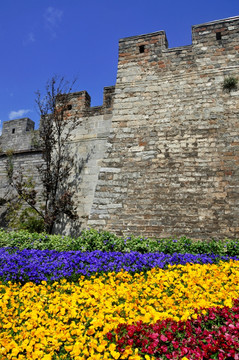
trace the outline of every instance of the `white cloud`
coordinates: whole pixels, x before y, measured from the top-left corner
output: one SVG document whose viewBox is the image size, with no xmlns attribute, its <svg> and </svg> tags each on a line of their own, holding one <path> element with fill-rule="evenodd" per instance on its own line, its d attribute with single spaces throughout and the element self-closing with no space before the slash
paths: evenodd
<svg viewBox="0 0 239 360">
<path fill-rule="evenodd" d="M 45 23 L 46 27 L 50 32 L 52 36 L 52 37 L 56 37 L 56 30 L 58 26 L 62 19 L 63 11 L 53 7 L 48 7 L 45 12 L 44 15 Z"/>
<path fill-rule="evenodd" d="M 23 42 L 24 45 L 31 44 L 29 43 L 34 43 L 36 41 L 35 36 L 33 32 L 29 32 L 24 39 Z"/>
<path fill-rule="evenodd" d="M 17 111 L 11 111 L 9 114 L 9 119 L 11 120 L 19 118 L 24 117 L 24 115 L 25 115 L 31 111 L 30 109 L 21 109 Z"/>
</svg>

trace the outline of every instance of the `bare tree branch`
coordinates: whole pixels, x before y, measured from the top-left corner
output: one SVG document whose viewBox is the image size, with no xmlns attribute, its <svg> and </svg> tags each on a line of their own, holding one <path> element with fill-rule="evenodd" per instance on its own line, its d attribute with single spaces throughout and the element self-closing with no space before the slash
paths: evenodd
<svg viewBox="0 0 239 360">
<path fill-rule="evenodd" d="M 52 233 L 54 228 L 55 224 L 61 220 L 62 216 L 66 216 L 73 220 L 77 220 L 76 207 L 74 203 L 74 191 L 70 184 L 70 177 L 72 165 L 74 161 L 73 157 L 70 152 L 70 140 L 72 135 L 72 131 L 77 125 L 76 118 L 69 121 L 65 114 L 69 105 L 69 93 L 71 92 L 75 82 L 70 83 L 62 77 L 53 76 L 47 83 L 44 93 L 36 91 L 36 104 L 41 117 L 40 122 L 38 143 L 42 153 L 42 163 L 37 167 L 39 175 L 39 179 L 42 186 L 42 191 L 40 195 L 33 188 L 28 185 L 23 176 L 18 173 L 17 177 L 14 177 L 14 170 L 11 156 L 9 159 L 7 173 L 9 183 L 17 193 L 20 199 L 33 209 L 35 210 L 38 215 L 44 219 L 45 229 L 48 233 Z M 37 204 L 37 198 L 39 203 L 39 197 L 41 197 L 41 204 Z"/>
</svg>

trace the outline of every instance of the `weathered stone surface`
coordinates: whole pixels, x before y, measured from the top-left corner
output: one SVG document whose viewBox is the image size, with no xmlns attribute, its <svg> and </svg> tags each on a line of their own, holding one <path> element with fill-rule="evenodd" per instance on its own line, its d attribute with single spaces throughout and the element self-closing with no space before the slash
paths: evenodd
<svg viewBox="0 0 239 360">
<path fill-rule="evenodd" d="M 72 94 L 68 99 L 73 108 L 66 115 L 70 121 L 76 117 L 79 121 L 79 125 L 73 134 L 72 151 L 75 156 L 75 166 L 72 171 L 72 177 L 76 180 L 78 211 L 83 227 L 92 226 L 101 229 L 105 229 L 121 234 L 132 233 L 140 235 L 161 237 L 186 235 L 195 238 L 210 238 L 239 237 L 238 217 L 239 213 L 239 109 L 239 90 L 224 91 L 223 87 L 224 79 L 230 76 L 237 77 L 239 65 L 239 16 L 192 27 L 192 45 L 168 49 L 167 37 L 164 31 L 121 39 L 119 43 L 119 58 L 116 87 L 105 88 L 103 106 L 90 108 L 90 96 L 84 91 Z M 26 134 L 26 125 L 29 121 L 25 119 L 5 123 L 0 141 L 3 150 L 13 147 L 17 152 L 21 151 L 21 162 L 25 166 L 25 159 L 30 156 L 31 140 L 29 133 Z M 82 159 L 86 158 L 90 154 L 89 160 L 80 175 L 76 170 Z M 4 186 L 3 156 L 0 161 L 1 194 Z M 10 126 L 19 124 L 19 129 L 13 135 Z"/>
<path fill-rule="evenodd" d="M 224 92 L 223 87 L 224 79 L 229 76 L 237 77 L 239 64 L 238 40 L 239 18 L 237 17 L 192 27 L 193 41 L 192 45 L 178 48 L 167 49 L 166 34 L 162 32 L 122 39 L 119 44 L 119 61 L 112 124 L 113 134 L 110 151 L 101 165 L 111 167 L 116 157 L 122 159 L 118 164 L 120 171 L 109 183 L 103 171 L 98 175 L 102 182 L 96 188 L 90 220 L 91 225 L 121 233 L 133 233 L 148 236 L 175 236 L 186 235 L 196 238 L 211 238 L 238 237 L 238 166 L 239 112 L 238 91 Z M 121 208 L 110 208 L 101 204 L 102 210 L 108 209 L 109 217 L 103 225 L 94 223 L 100 216 L 98 199 L 104 198 L 104 192 L 112 204 L 121 204 Z M 123 190 L 118 198 L 114 195 L 120 191 L 119 186 Z M 217 32 L 221 32 L 221 39 L 217 40 Z M 140 53 L 140 47 L 144 44 L 144 52 Z"/>
<path fill-rule="evenodd" d="M 90 97 L 85 91 L 74 93 L 69 95 L 69 105 L 71 105 L 71 110 L 67 111 L 66 116 L 69 121 L 78 121 L 78 125 L 72 134 L 71 143 L 71 152 L 74 157 L 74 164 L 72 164 L 72 174 L 71 181 L 76 191 L 76 196 L 75 200 L 82 227 L 86 227 L 88 218 L 91 210 L 95 188 L 97 183 L 99 170 L 107 148 L 107 142 L 110 132 L 111 126 L 112 110 L 114 87 L 108 87 L 104 89 L 104 101 L 103 106 L 90 108 Z M 18 169 L 20 165 L 26 174 L 33 177 L 38 185 L 37 189 L 40 190 L 39 183 L 39 175 L 36 166 L 41 163 L 41 152 L 34 147 L 35 132 L 33 131 L 34 127 L 34 122 L 27 118 L 4 122 L 2 134 L 0 141 L 1 152 L 0 157 L 0 199 L 6 197 L 6 174 L 5 167 L 6 157 L 5 152 L 8 150 L 14 150 L 14 168 Z M 88 158 L 81 171 L 81 163 Z M 65 233 L 69 232 L 68 224 L 65 229 Z M 32 126 L 29 132 L 26 125 Z M 13 133 L 11 129 L 15 129 Z"/>
</svg>

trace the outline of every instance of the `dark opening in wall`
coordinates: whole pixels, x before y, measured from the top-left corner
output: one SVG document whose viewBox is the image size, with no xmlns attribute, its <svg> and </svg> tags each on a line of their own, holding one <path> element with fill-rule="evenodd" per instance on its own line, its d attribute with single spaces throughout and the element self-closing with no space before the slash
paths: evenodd
<svg viewBox="0 0 239 360">
<path fill-rule="evenodd" d="M 145 45 L 140 45 L 139 48 L 139 53 L 144 53 L 145 51 Z"/>
<path fill-rule="evenodd" d="M 68 104 L 70 105 L 67 105 L 67 109 L 68 111 L 72 109 L 72 105 Z"/>
<path fill-rule="evenodd" d="M 15 128 L 12 129 L 12 134 L 16 133 L 15 132 Z"/>
<path fill-rule="evenodd" d="M 221 40 L 222 37 L 221 32 L 217 32 L 216 35 L 216 40 Z"/>
</svg>

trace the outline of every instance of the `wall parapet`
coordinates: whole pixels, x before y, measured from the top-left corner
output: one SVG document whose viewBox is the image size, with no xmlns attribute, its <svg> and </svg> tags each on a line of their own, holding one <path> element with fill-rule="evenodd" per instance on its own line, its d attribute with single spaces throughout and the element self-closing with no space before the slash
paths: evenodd
<svg viewBox="0 0 239 360">
<path fill-rule="evenodd" d="M 40 150 L 35 148 L 34 139 L 37 135 L 37 130 L 35 130 L 35 122 L 26 117 L 26 118 L 15 119 L 3 122 L 2 134 L 0 137 L 0 149 L 2 154 L 8 149 L 14 150 L 14 153 L 20 153 L 32 151 L 33 153 Z M 115 87 L 116 86 L 104 87 L 103 100 L 103 105 L 91 107 L 91 98 L 87 91 L 74 92 L 67 95 L 68 105 L 64 116 L 71 121 L 75 118 L 85 118 L 107 114 L 112 114 L 113 102 Z"/>
<path fill-rule="evenodd" d="M 217 67 L 220 63 L 218 57 L 223 56 L 225 51 L 229 51 L 233 54 L 238 54 L 238 50 L 239 34 L 238 30 L 239 26 L 239 16 L 230 18 L 214 21 L 198 25 L 192 26 L 192 44 L 184 46 L 169 48 L 166 33 L 162 31 L 125 38 L 119 40 L 119 67 L 118 72 L 127 67 L 137 63 L 141 71 L 148 71 L 152 67 L 156 68 L 160 71 L 169 72 L 177 67 L 180 71 L 181 67 L 189 66 L 195 68 L 203 57 L 208 57 L 210 63 L 214 63 Z"/>
</svg>

